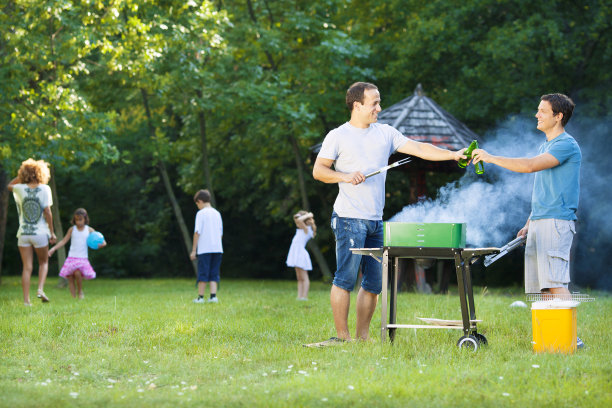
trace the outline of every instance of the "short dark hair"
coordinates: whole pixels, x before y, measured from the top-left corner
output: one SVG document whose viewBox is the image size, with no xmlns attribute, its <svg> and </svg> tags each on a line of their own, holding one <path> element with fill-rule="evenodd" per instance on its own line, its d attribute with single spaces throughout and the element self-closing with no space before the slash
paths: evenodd
<svg viewBox="0 0 612 408">
<path fill-rule="evenodd" d="M 353 109 L 354 102 L 358 102 L 363 103 L 364 99 L 364 94 L 365 90 L 370 89 L 378 89 L 376 85 L 370 83 L 364 82 L 357 82 L 352 84 L 347 91 L 346 96 L 346 105 L 351 113 Z"/>
<path fill-rule="evenodd" d="M 563 115 L 561 122 L 562 126 L 565 127 L 572 115 L 575 105 L 571 98 L 566 95 L 558 93 L 554 93 L 552 94 L 546 94 L 541 96 L 541 100 L 549 102 L 551 105 L 553 113 L 555 116 L 559 113 L 562 113 Z"/>
<path fill-rule="evenodd" d="M 211 199 L 211 197 L 210 192 L 206 189 L 202 189 L 197 192 L 194 196 L 194 202 L 201 201 L 205 203 L 209 203 Z"/>
</svg>

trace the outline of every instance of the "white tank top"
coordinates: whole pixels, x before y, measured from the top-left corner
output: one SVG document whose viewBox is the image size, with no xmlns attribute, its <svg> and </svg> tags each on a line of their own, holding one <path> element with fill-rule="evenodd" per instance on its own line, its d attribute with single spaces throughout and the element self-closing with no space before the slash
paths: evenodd
<svg viewBox="0 0 612 408">
<path fill-rule="evenodd" d="M 82 231 L 78 230 L 77 226 L 73 226 L 71 238 L 71 243 L 69 252 L 67 257 L 80 258 L 88 258 L 88 249 L 86 241 L 89 234 L 89 228 L 87 224 Z"/>
</svg>

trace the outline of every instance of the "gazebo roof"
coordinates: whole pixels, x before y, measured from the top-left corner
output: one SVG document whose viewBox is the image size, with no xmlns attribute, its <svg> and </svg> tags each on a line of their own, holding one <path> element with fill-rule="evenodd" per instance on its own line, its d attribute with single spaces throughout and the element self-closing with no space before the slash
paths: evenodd
<svg viewBox="0 0 612 408">
<path fill-rule="evenodd" d="M 433 144 L 440 147 L 452 150 L 458 150 L 467 146 L 475 139 L 480 141 L 479 136 L 424 94 L 420 83 L 418 84 L 413 95 L 381 111 L 378 116 L 378 122 L 390 125 L 398 130 L 407 137 L 414 140 Z"/>
</svg>

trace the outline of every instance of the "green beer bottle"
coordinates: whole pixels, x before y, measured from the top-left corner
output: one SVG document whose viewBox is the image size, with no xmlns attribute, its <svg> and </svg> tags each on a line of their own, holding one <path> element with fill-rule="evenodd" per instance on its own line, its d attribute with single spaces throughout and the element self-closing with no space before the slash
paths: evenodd
<svg viewBox="0 0 612 408">
<path fill-rule="evenodd" d="M 458 161 L 458 165 L 461 169 L 466 167 L 468 162 L 471 158 L 473 150 L 478 149 L 478 144 L 476 140 L 473 140 L 469 146 L 465 151 L 464 153 L 467 157 L 467 159 L 461 159 Z M 484 164 L 482 161 L 475 164 L 475 172 L 480 175 L 484 173 Z"/>
<path fill-rule="evenodd" d="M 467 149 L 465 150 L 464 155 L 467 156 L 467 159 L 459 159 L 458 164 L 459 168 L 464 168 L 467 166 L 468 162 L 471 158 L 471 154 L 473 150 L 478 148 L 477 141 L 473 140 Z"/>
<path fill-rule="evenodd" d="M 476 174 L 481 175 L 484 173 L 484 162 L 480 161 L 481 162 L 475 163 L 475 170 Z M 472 142 L 475 143 L 476 147 L 474 148 L 478 149 L 478 145 L 476 141 Z"/>
</svg>

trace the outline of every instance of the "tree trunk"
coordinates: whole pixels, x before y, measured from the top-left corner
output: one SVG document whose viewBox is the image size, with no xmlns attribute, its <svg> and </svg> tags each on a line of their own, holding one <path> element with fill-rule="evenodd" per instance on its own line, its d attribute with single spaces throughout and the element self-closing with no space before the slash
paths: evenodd
<svg viewBox="0 0 612 408">
<path fill-rule="evenodd" d="M 9 191 L 6 187 L 9 181 L 7 174 L 0 164 L 0 286 L 2 283 L 2 268 L 3 252 L 5 240 L 6 232 L 7 216 L 9 196 Z"/>
<path fill-rule="evenodd" d="M 54 229 L 58 243 L 64 236 L 59 209 L 59 203 L 55 179 L 54 166 L 51 166 L 51 171 L 50 186 L 52 193 L 53 204 L 51 208 L 52 212 Z M 65 261 L 66 257 L 65 245 L 57 250 L 58 270 L 58 274 Z M 67 279 L 60 277 L 58 283 L 58 287 L 63 288 L 67 287 Z"/>
<path fill-rule="evenodd" d="M 294 136 L 290 134 L 289 137 L 294 154 L 298 176 L 298 182 L 300 190 L 300 194 L 302 199 L 302 208 L 307 211 L 310 211 L 310 206 L 306 191 L 306 185 L 304 175 L 304 167 L 297 141 Z M 323 275 L 323 280 L 330 283 L 332 279 L 332 275 L 327 263 L 320 250 L 315 240 L 309 240 L 308 246 L 321 270 Z"/>
<path fill-rule="evenodd" d="M 310 206 L 306 192 L 303 164 L 299 149 L 298 143 L 294 136 L 290 134 L 289 137 L 292 147 L 294 154 L 296 164 L 296 168 L 298 173 L 298 183 L 300 190 L 300 194 L 302 198 L 302 206 L 305 210 L 309 210 Z"/>
<path fill-rule="evenodd" d="M 162 176 L 163 182 L 165 187 L 177 220 L 184 241 L 187 254 L 191 254 L 192 242 L 192 238 L 191 238 L 179 205 L 175 195 L 173 191 L 167 171 L 163 162 L 160 160 L 158 167 Z M 197 264 L 195 260 L 191 261 L 194 271 L 195 275 L 197 276 Z"/>
<path fill-rule="evenodd" d="M 165 188 L 179 226 L 184 242 L 187 254 L 191 254 L 192 241 L 185 223 L 183 215 L 175 195 L 164 163 L 161 157 L 159 157 L 157 166 L 160 171 Z M 153 139 L 155 136 L 155 130 L 153 124 L 148 102 L 148 96 L 146 91 L 141 87 L 141 93 L 148 123 L 148 127 L 150 135 Z M 191 262 L 195 274 L 197 277 L 197 264 L 195 260 Z"/>
<path fill-rule="evenodd" d="M 300 185 L 300 192 L 302 199 L 302 203 L 303 209 L 309 211 L 310 208 L 306 192 L 303 167 L 303 163 L 297 142 L 291 133 L 289 136 L 295 156 L 296 163 L 296 167 L 298 171 L 298 181 Z M 318 246 L 314 240 L 310 240 L 308 246 L 313 254 L 322 272 L 324 281 L 329 282 L 333 279 L 329 268 Z M 264 49 L 265 54 L 273 72 L 278 70 L 278 66 L 269 50 Z M 251 0 L 247 0 L 247 6 L 249 15 L 253 23 L 257 25 L 257 20 Z"/>
<path fill-rule="evenodd" d="M 200 131 L 200 135 L 202 155 L 202 159 L 204 170 L 206 184 L 211 196 L 211 203 L 213 207 L 216 207 L 216 203 L 213 186 L 212 179 L 208 157 L 207 139 L 206 130 L 206 125 L 204 112 L 201 109 L 198 113 L 198 118 Z M 198 96 L 202 97 L 200 92 L 198 92 Z"/>
</svg>

